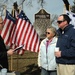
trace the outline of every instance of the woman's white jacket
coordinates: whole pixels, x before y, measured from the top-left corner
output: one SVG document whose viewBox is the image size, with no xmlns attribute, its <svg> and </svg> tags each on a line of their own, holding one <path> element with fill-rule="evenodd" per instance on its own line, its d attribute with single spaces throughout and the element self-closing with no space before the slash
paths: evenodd
<svg viewBox="0 0 75 75">
<path fill-rule="evenodd" d="M 46 52 L 46 42 L 48 39 L 46 38 L 41 42 L 40 46 L 40 50 L 38 56 L 38 66 L 43 68 L 47 70 L 56 70 L 56 65 L 57 67 L 55 57 L 54 53 L 57 41 L 57 39 L 58 38 L 54 37 L 51 42 L 48 46 L 47 53 Z"/>
</svg>

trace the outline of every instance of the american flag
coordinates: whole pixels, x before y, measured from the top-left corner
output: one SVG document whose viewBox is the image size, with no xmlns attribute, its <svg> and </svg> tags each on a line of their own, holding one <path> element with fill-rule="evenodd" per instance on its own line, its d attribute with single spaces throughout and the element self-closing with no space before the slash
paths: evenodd
<svg viewBox="0 0 75 75">
<path fill-rule="evenodd" d="M 11 46 L 11 41 L 13 34 L 13 33 L 15 29 L 15 27 L 16 19 L 12 17 L 12 16 L 6 9 L 6 15 L 4 21 L 4 27 L 1 33 L 2 38 L 4 39 L 4 43 L 9 46 Z"/>
<path fill-rule="evenodd" d="M 38 52 L 39 50 L 39 37 L 36 31 L 31 23 L 28 18 L 22 10 L 18 16 L 18 19 L 15 31 L 12 41 L 12 43 L 16 46 L 24 45 L 22 52 L 21 50 L 19 51 L 17 52 L 21 54 L 23 53 L 23 50 L 28 50 L 34 52 Z"/>
</svg>

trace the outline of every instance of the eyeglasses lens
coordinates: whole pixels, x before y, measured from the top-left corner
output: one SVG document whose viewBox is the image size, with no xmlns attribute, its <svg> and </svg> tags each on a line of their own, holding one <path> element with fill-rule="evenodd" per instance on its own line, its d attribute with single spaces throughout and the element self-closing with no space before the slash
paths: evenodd
<svg viewBox="0 0 75 75">
<path fill-rule="evenodd" d="M 58 24 L 60 24 L 65 21 L 57 21 Z"/>
<path fill-rule="evenodd" d="M 50 34 L 50 32 L 46 32 L 46 34 Z"/>
</svg>

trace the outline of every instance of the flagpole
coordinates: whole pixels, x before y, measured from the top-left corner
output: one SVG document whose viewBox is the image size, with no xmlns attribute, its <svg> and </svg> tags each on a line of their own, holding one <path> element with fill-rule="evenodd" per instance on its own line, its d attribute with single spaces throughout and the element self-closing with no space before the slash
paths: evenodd
<svg viewBox="0 0 75 75">
<path fill-rule="evenodd" d="M 15 12 L 14 14 L 15 10 L 13 5 L 12 14 L 13 18 L 14 16 Z"/>
<path fill-rule="evenodd" d="M 11 66 L 10 69 L 12 72 L 13 66 L 13 56 L 11 54 L 11 64 L 10 62 Z M 13 6 L 12 13 L 13 18 L 14 16 L 14 11 L 15 13 L 14 9 L 15 10 Z"/>
<path fill-rule="evenodd" d="M 3 12 L 4 16 L 6 16 L 6 7 L 7 6 L 3 5 L 4 13 Z"/>
<path fill-rule="evenodd" d="M 71 6 L 69 4 L 69 11 L 71 11 Z"/>
<path fill-rule="evenodd" d="M 66 7 L 64 3 L 63 13 L 65 13 Z"/>
</svg>

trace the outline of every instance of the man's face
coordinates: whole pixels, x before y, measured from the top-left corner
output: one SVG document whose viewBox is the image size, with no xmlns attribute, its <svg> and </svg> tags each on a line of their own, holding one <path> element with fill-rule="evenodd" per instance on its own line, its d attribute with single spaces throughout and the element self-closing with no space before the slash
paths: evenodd
<svg viewBox="0 0 75 75">
<path fill-rule="evenodd" d="M 2 30 L 4 25 L 2 17 L 0 17 L 0 30 Z"/>
<path fill-rule="evenodd" d="M 59 16 L 57 23 L 58 23 L 58 27 L 62 29 L 64 29 L 66 25 L 66 22 L 63 18 L 63 16 Z"/>
</svg>

